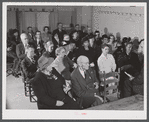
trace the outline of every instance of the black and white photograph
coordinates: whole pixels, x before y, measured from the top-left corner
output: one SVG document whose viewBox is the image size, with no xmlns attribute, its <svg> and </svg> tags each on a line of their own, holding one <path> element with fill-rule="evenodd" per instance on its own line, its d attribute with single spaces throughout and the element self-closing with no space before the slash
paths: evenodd
<svg viewBox="0 0 149 122">
<path fill-rule="evenodd" d="M 2 119 L 87 119 L 107 119 L 147 119 L 147 3 L 143 2 L 123 2 L 65 2 L 3 2 L 2 9 L 2 83 Z"/>
</svg>

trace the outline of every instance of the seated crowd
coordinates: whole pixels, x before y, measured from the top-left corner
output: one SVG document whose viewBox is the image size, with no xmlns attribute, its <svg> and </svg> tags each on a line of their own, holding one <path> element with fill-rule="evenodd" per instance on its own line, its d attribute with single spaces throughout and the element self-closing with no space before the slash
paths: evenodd
<svg viewBox="0 0 149 122">
<path fill-rule="evenodd" d="M 38 109 L 85 109 L 89 107 L 99 105 L 103 103 L 103 97 L 101 94 L 102 89 L 101 84 L 100 74 L 104 72 L 106 73 L 117 72 L 120 68 L 120 79 L 118 88 L 120 93 L 120 98 L 128 97 L 132 95 L 139 94 L 143 95 L 144 75 L 144 50 L 144 39 L 138 41 L 137 45 L 133 43 L 134 41 L 129 37 L 125 37 L 121 40 L 116 40 L 113 34 L 107 35 L 105 34 L 100 37 L 100 32 L 96 31 L 93 33 L 91 28 L 87 28 L 87 33 L 84 27 L 81 31 L 78 24 L 76 24 L 74 29 L 68 34 L 63 28 L 63 24 L 58 22 L 57 29 L 50 33 L 49 31 L 49 27 L 45 26 L 43 29 L 43 34 L 39 31 L 33 32 L 32 27 L 27 28 L 28 32 L 19 35 L 19 31 L 15 29 L 8 33 L 7 44 L 7 57 L 12 58 L 14 63 L 12 69 L 14 77 L 19 77 L 19 72 L 21 71 L 23 78 L 23 82 L 33 83 L 32 85 L 34 92 L 37 97 L 37 101 Z"/>
</svg>

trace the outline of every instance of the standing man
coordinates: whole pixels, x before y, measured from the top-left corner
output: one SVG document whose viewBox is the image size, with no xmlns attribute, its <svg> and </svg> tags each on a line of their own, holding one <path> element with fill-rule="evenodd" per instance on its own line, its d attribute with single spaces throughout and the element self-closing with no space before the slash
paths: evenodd
<svg viewBox="0 0 149 122">
<path fill-rule="evenodd" d="M 76 96 L 77 100 L 81 107 L 86 108 L 97 105 L 102 104 L 103 100 L 99 95 L 99 81 L 97 79 L 95 71 L 89 67 L 89 59 L 85 56 L 82 55 L 78 57 L 77 61 L 78 67 L 73 71 L 71 75 L 72 81 L 72 88 Z"/>
<path fill-rule="evenodd" d="M 63 30 L 63 24 L 62 23 L 58 23 L 57 25 L 57 29 L 53 31 L 53 38 L 52 36 L 54 44 L 56 47 L 58 45 L 59 46 L 63 40 L 64 38 L 64 34 L 66 34 L 66 31 Z"/>
<path fill-rule="evenodd" d="M 31 26 L 30 25 L 27 29 L 28 33 L 27 31 L 27 37 L 28 35 L 29 42 L 33 42 L 34 38 L 34 33 Z"/>
<path fill-rule="evenodd" d="M 43 42 L 44 43 L 42 39 L 41 38 L 41 32 L 40 31 L 36 31 L 35 35 L 35 39 L 33 45 L 34 45 L 35 51 L 37 54 L 38 56 L 39 54 L 39 57 L 42 55 L 44 48 Z"/>
</svg>

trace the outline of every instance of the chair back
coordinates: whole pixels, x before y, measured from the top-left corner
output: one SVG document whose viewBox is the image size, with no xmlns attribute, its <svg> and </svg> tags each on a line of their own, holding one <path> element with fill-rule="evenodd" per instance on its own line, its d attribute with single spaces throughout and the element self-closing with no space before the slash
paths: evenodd
<svg viewBox="0 0 149 122">
<path fill-rule="evenodd" d="M 101 73 L 100 74 L 100 79 L 102 83 L 102 85 L 104 88 L 103 97 L 104 95 L 104 104 L 106 102 L 106 98 L 108 98 L 110 96 L 116 96 L 118 98 L 119 91 L 118 90 L 119 83 L 120 79 L 120 74 L 117 72 L 113 72 L 107 73 L 103 72 Z"/>
</svg>

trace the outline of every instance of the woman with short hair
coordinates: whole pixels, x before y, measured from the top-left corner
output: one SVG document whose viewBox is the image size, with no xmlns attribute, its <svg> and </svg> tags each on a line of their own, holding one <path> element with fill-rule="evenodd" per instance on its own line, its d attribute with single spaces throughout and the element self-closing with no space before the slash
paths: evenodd
<svg viewBox="0 0 149 122">
<path fill-rule="evenodd" d="M 74 68 L 72 67 L 76 68 L 77 67 L 76 63 L 73 63 L 66 55 L 66 51 L 64 47 L 58 47 L 55 51 L 56 56 L 57 56 L 53 64 L 54 64 L 54 65 L 57 70 L 65 79 L 66 80 L 70 80 L 71 79 L 70 74 L 71 76 L 71 71 L 70 73 L 71 68 Z"/>
<path fill-rule="evenodd" d="M 109 45 L 108 44 L 104 44 L 101 46 L 102 52 L 102 53 L 100 57 L 98 58 L 97 62 L 99 70 L 100 71 L 105 71 L 105 73 L 108 73 L 112 71 L 115 71 L 116 67 L 115 61 L 114 57 L 110 54 L 109 53 Z"/>
</svg>

